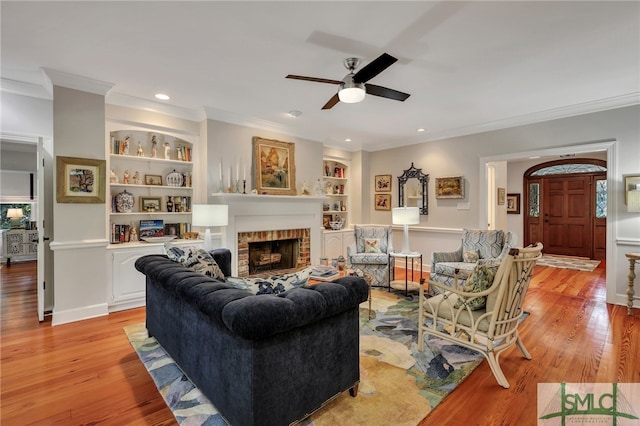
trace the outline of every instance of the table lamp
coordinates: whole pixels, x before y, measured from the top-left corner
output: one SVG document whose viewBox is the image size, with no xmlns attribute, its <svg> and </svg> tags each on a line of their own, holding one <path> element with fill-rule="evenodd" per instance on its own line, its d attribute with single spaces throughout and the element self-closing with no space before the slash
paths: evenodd
<svg viewBox="0 0 640 426">
<path fill-rule="evenodd" d="M 7 218 L 11 219 L 11 228 L 18 228 L 20 224 L 19 225 L 19 220 L 24 216 L 23 209 L 21 208 L 9 208 L 7 211 Z"/>
<path fill-rule="evenodd" d="M 209 227 L 214 226 L 228 226 L 228 205 L 202 204 L 194 204 L 192 207 L 192 226 L 200 226 L 207 227 L 204 238 L 204 248 L 207 252 L 213 249 L 211 237 L 211 233 Z"/>
<path fill-rule="evenodd" d="M 418 207 L 408 207 L 403 207 L 392 208 L 392 223 L 395 225 L 404 225 L 404 240 L 403 245 L 402 254 L 406 254 L 411 253 L 409 246 L 409 225 L 414 225 L 420 223 L 420 213 Z"/>
</svg>

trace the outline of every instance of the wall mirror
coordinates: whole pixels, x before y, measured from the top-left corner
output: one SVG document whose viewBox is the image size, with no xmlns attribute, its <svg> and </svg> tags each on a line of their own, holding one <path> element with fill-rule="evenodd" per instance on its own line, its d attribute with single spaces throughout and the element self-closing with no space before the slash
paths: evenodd
<svg viewBox="0 0 640 426">
<path fill-rule="evenodd" d="M 627 212 L 640 212 L 640 175 L 624 175 L 625 189 L 625 202 L 627 205 Z"/>
<path fill-rule="evenodd" d="M 422 169 L 415 168 L 412 161 L 410 168 L 405 170 L 402 175 L 398 177 L 399 191 L 399 201 L 398 206 L 401 207 L 405 206 L 410 207 L 419 207 L 421 215 L 428 215 L 428 185 L 429 175 L 422 173 Z"/>
</svg>

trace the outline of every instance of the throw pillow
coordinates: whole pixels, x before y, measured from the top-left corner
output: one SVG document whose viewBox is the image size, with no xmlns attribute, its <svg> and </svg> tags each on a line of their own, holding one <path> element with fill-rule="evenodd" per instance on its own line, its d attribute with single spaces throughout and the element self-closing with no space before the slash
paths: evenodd
<svg viewBox="0 0 640 426">
<path fill-rule="evenodd" d="M 493 266 L 482 265 L 475 268 L 463 286 L 463 291 L 467 292 L 476 293 L 489 289 L 493 283 L 497 267 Z M 477 310 L 485 308 L 487 297 L 485 296 L 467 299 L 467 304 L 471 310 Z M 456 309 L 461 307 L 463 302 L 459 299 L 454 306 Z"/>
<path fill-rule="evenodd" d="M 167 246 L 166 249 L 167 256 L 172 260 L 203 274 L 222 281 L 226 281 L 224 275 L 219 266 L 210 254 L 203 249 L 194 247 Z"/>
<path fill-rule="evenodd" d="M 381 252 L 380 245 L 380 239 L 378 238 L 365 238 L 365 253 L 379 253 Z"/>
<path fill-rule="evenodd" d="M 294 273 L 280 275 L 276 275 L 266 278 L 254 278 L 228 277 L 226 282 L 234 287 L 245 290 L 257 295 L 270 294 L 276 295 L 284 292 L 288 290 L 306 285 L 312 270 L 310 267 Z"/>
<path fill-rule="evenodd" d="M 465 251 L 463 254 L 463 261 L 466 263 L 474 263 L 478 261 L 479 257 L 479 255 L 477 251 Z"/>
</svg>

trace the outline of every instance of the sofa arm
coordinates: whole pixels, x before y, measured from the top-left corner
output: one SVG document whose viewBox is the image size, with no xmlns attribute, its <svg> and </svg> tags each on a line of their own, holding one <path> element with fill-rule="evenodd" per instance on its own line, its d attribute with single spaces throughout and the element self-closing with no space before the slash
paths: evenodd
<svg viewBox="0 0 640 426">
<path fill-rule="evenodd" d="M 229 249 L 225 248 L 218 248 L 210 251 L 210 253 L 220 268 L 223 273 L 225 277 L 231 276 L 231 253 Z"/>
<path fill-rule="evenodd" d="M 463 262 L 463 250 L 461 245 L 456 251 L 450 252 L 432 252 L 431 260 L 432 266 L 432 271 L 435 271 L 435 264 L 441 262 Z"/>
</svg>

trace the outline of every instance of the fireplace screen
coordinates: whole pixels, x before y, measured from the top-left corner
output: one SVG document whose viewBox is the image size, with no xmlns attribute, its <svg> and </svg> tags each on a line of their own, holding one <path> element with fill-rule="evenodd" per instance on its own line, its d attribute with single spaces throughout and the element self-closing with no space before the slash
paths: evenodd
<svg viewBox="0 0 640 426">
<path fill-rule="evenodd" d="M 299 243 L 299 239 L 284 239 L 282 240 L 255 242 L 249 243 L 249 275 L 252 275 L 267 271 L 296 268 L 300 250 Z"/>
</svg>

